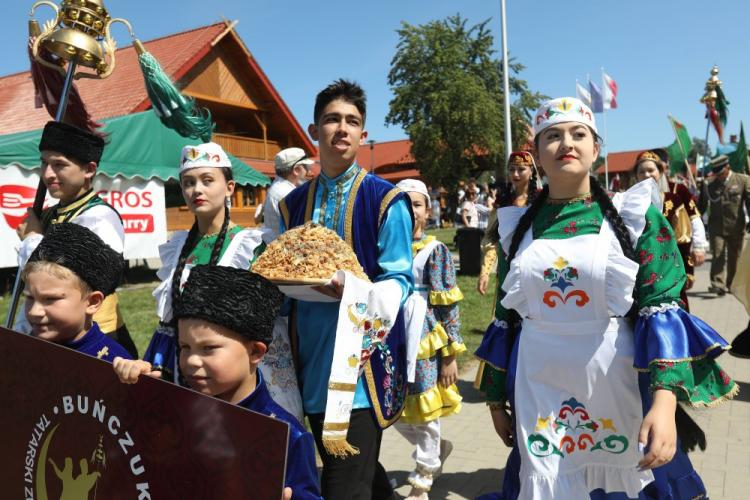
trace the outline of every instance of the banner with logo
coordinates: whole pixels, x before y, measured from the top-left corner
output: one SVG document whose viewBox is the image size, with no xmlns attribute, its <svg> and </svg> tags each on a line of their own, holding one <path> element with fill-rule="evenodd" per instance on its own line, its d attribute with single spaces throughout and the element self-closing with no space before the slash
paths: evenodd
<svg viewBox="0 0 750 500">
<path fill-rule="evenodd" d="M 286 423 L 160 380 L 144 377 L 133 385 L 120 384 L 110 364 L 45 341 L 0 328 L 0 391 L 3 407 L 0 413 L 0 482 L 3 498 L 21 498 L 29 500 L 68 499 L 234 499 L 277 500 L 281 499 L 285 471 L 288 428 Z"/>
<path fill-rule="evenodd" d="M 156 179 L 147 180 L 137 179 L 128 179 L 121 177 L 110 178 L 100 175 L 95 178 L 94 187 L 101 197 L 116 209 L 122 217 L 125 231 L 125 250 L 124 255 L 126 259 L 136 259 L 159 258 L 158 246 L 166 241 L 166 217 L 163 181 Z M 28 207 L 32 207 L 38 181 L 38 170 L 27 170 L 12 165 L 0 168 L 0 239 L 3 243 L 0 247 L 0 268 L 15 267 L 17 263 L 16 248 L 20 241 L 16 233 L 16 229 L 25 216 Z M 57 200 L 47 195 L 44 206 L 55 205 Z"/>
</svg>

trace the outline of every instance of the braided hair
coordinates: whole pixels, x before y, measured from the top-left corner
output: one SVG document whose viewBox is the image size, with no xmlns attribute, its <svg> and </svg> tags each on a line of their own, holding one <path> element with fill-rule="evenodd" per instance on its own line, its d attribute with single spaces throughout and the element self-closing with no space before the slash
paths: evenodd
<svg viewBox="0 0 750 500">
<path fill-rule="evenodd" d="M 593 175 L 590 179 L 590 186 L 593 199 L 599 204 L 604 216 L 609 222 L 616 237 L 620 244 L 623 254 L 632 261 L 638 262 L 635 249 L 631 241 L 628 230 L 608 194 Z"/>
<path fill-rule="evenodd" d="M 598 203 L 604 216 L 609 222 L 625 256 L 633 261 L 638 262 L 635 250 L 624 222 L 618 212 L 609 196 L 593 175 L 589 179 L 592 195 L 592 199 Z M 549 194 L 549 189 L 546 185 L 541 192 L 535 198 L 528 210 L 521 217 L 513 235 L 508 253 L 509 264 L 515 257 L 522 240 Z"/>
<path fill-rule="evenodd" d="M 530 178 L 528 182 L 527 193 L 527 205 L 532 204 L 537 194 L 537 183 L 538 179 L 537 170 L 534 166 L 531 170 L 532 170 Z"/>
<path fill-rule="evenodd" d="M 180 253 L 177 265 L 173 274 L 171 286 L 171 294 L 173 309 L 180 295 L 180 282 L 188 257 L 197 244 L 200 239 L 197 220 L 197 217 L 190 230 Z M 229 207 L 225 205 L 224 210 L 224 217 L 220 231 L 213 246 L 209 262 L 209 265 L 213 266 L 217 264 L 221 256 L 221 250 L 226 239 L 226 235 L 230 219 L 230 214 Z M 228 168 L 220 168 L 227 182 L 233 180 L 232 171 Z"/>
<path fill-rule="evenodd" d="M 197 216 L 181 249 L 177 265 L 172 276 L 171 290 L 172 308 L 174 311 L 180 298 L 180 284 L 182 275 L 189 255 L 196 246 L 200 239 Z M 221 256 L 221 250 L 224 244 L 230 220 L 230 212 L 229 208 L 225 203 L 224 210 L 224 216 L 221 228 L 213 247 L 209 261 L 209 266 L 216 266 Z M 176 349 L 178 354 L 178 358 L 175 364 L 176 378 L 179 385 L 185 386 L 186 384 L 181 372 L 179 364 L 179 330 L 177 327 L 177 322 L 173 316 L 169 324 L 174 328 Z M 231 169 L 224 167 L 220 168 L 226 182 L 233 180 L 233 175 Z"/>
</svg>

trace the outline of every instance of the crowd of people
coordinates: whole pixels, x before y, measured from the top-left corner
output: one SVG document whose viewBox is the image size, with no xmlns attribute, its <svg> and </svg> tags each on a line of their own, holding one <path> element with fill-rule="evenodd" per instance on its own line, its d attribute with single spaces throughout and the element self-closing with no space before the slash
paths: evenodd
<svg viewBox="0 0 750 500">
<path fill-rule="evenodd" d="M 440 421 L 461 410 L 456 357 L 466 351 L 460 328 L 460 291 L 450 250 L 425 230 L 445 219 L 446 193 L 412 178 L 394 186 L 361 168 L 356 161 L 357 148 L 365 141 L 366 102 L 364 91 L 351 81 L 337 80 L 317 94 L 309 132 L 319 145 L 321 172 L 313 178 L 304 151 L 292 147 L 276 156 L 276 177 L 263 208 L 264 228 L 242 228 L 230 220 L 229 201 L 235 187 L 230 160 L 220 146 L 209 142 L 184 148 L 178 173 L 184 200 L 196 219 L 190 230 L 176 232 L 160 249 L 162 265 L 154 295 L 159 324 L 140 360 L 122 319 L 115 291 L 122 273 L 124 232 L 118 213 L 93 192 L 91 185 L 105 143 L 97 135 L 59 123 L 48 123 L 41 140 L 42 178 L 59 203 L 37 218 L 32 211 L 19 232 L 23 240 L 19 260 L 26 286 L 24 314 L 16 329 L 111 362 L 122 383 L 136 383 L 141 376 L 155 376 L 288 423 L 290 430 L 284 497 L 289 498 L 394 499 L 393 486 L 379 458 L 383 430 L 392 424 L 414 446 L 410 499 L 425 500 L 453 445 L 442 436 Z M 454 216 L 466 227 L 487 227 L 478 290 L 486 295 L 490 276 L 496 267 L 498 286 L 494 317 L 476 354 L 483 361 L 479 377 L 498 438 L 511 450 L 500 491 L 484 498 L 706 499 L 705 487 L 688 459 L 688 450 L 701 445 L 700 430 L 680 406 L 711 407 L 737 394 L 738 386 L 719 366 L 715 358 L 731 346 L 711 327 L 690 313 L 685 292 L 691 285 L 692 266 L 703 263 L 707 241 L 695 201 L 683 186 L 668 182 L 662 150 L 641 153 L 634 168 L 642 181 L 612 197 L 590 173 L 601 143 L 592 111 L 576 98 L 546 100 L 534 117 L 534 152 L 513 152 L 508 163 L 509 184 L 501 189 L 481 188 L 471 179 L 460 187 Z M 350 282 L 336 279 L 314 290 L 331 301 L 285 297 L 273 283 L 252 272 L 253 263 L 276 236 L 311 221 L 335 231 L 352 249 L 376 293 L 350 313 L 364 329 L 358 361 L 338 353 L 353 334 L 339 308 L 348 297 Z M 729 248 L 728 277 L 712 264 L 712 286 L 719 293 L 732 285 L 734 256 L 744 223 L 723 214 L 720 227 L 710 223 L 732 201 L 748 201 L 750 184 L 738 174 L 726 174 L 722 158 L 713 163 L 722 187 L 708 183 L 709 231 L 713 253 Z M 369 314 L 389 301 L 399 306 L 394 322 Z M 318 477 L 315 448 L 324 464 Z"/>
</svg>

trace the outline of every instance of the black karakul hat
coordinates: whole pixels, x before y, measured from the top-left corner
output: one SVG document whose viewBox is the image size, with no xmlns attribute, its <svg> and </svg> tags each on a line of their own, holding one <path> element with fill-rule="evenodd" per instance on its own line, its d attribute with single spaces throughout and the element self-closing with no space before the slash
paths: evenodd
<svg viewBox="0 0 750 500">
<path fill-rule="evenodd" d="M 46 150 L 59 152 L 67 156 L 70 156 L 85 163 L 92 162 L 100 163 L 105 143 L 103 138 L 91 132 L 66 123 L 50 121 L 45 125 L 39 146 L 40 151 Z"/>
<path fill-rule="evenodd" d="M 213 266 L 201 265 L 193 268 L 175 305 L 174 319 L 190 318 L 200 319 L 223 326 L 250 340 L 259 341 L 267 345 L 272 342 L 274 322 L 282 303 L 283 295 L 275 285 L 258 274 L 249 271 L 223 266 Z"/>
<path fill-rule="evenodd" d="M 101 292 L 106 296 L 114 292 L 121 281 L 124 267 L 124 260 L 122 255 L 110 247 L 98 236 L 87 228 L 74 223 L 62 223 L 51 225 L 40 243 L 31 255 L 28 262 L 43 261 L 55 263 L 69 269 L 87 284 L 92 290 Z"/>
</svg>

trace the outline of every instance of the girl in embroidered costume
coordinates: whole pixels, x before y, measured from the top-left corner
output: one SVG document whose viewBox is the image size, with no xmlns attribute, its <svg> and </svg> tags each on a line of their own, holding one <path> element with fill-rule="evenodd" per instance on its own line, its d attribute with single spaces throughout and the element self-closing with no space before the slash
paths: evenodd
<svg viewBox="0 0 750 500">
<path fill-rule="evenodd" d="M 266 247 L 262 242 L 263 232 L 256 229 L 244 229 L 230 221 L 229 205 L 235 186 L 230 159 L 218 143 L 207 143 L 183 148 L 180 169 L 180 181 L 182 193 L 189 210 L 196 216 L 190 231 L 178 231 L 159 249 L 162 266 L 156 274 L 163 281 L 154 291 L 160 323 L 149 344 L 143 359 L 156 367 L 165 379 L 176 381 L 176 362 L 175 323 L 172 318 L 173 306 L 192 268 L 197 265 L 226 266 L 249 270 L 257 255 Z M 301 401 L 291 365 L 291 354 L 285 320 L 278 319 L 284 322 L 274 329 L 274 341 L 261 366 L 273 398 L 293 415 L 302 418 Z"/>
<path fill-rule="evenodd" d="M 415 446 L 416 469 L 407 477 L 413 488 L 408 498 L 426 500 L 434 479 L 452 448 L 451 442 L 441 439 L 440 418 L 458 412 L 461 407 L 461 397 L 455 384 L 457 377 L 456 355 L 466 350 L 459 332 L 460 327 L 458 302 L 464 297 L 457 285 L 452 257 L 447 247 L 433 237 L 425 235 L 430 198 L 425 184 L 419 180 L 407 179 L 398 183 L 397 187 L 409 194 L 414 215 L 414 223 L 412 248 L 414 256 L 413 270 L 415 290 L 404 306 L 407 332 L 407 357 L 408 391 L 402 415 L 395 427 Z"/>
<path fill-rule="evenodd" d="M 663 215 L 670 223 L 674 232 L 678 248 L 684 263 L 687 279 L 680 295 L 685 307 L 689 312 L 687 292 L 694 285 L 694 266 L 701 266 L 705 259 L 705 252 L 708 247 L 704 226 L 693 196 L 684 185 L 667 180 L 669 160 L 668 152 L 661 148 L 641 152 L 636 159 L 634 168 L 639 182 L 651 177 L 658 183 L 663 201 Z M 641 260 L 647 260 L 653 256 L 646 255 L 640 256 Z"/>
<path fill-rule="evenodd" d="M 507 172 L 510 183 L 499 183 L 499 190 L 494 205 L 495 209 L 507 206 L 515 206 L 522 207 L 531 203 L 539 190 L 537 169 L 532 155 L 527 151 L 512 152 L 508 158 Z M 482 241 L 482 261 L 480 274 L 477 284 L 477 289 L 482 296 L 486 294 L 490 274 L 497 260 L 498 228 L 498 223 L 496 210 L 490 212 L 488 226 Z"/>
<path fill-rule="evenodd" d="M 485 370 L 483 386 L 487 393 L 495 428 L 506 445 L 513 447 L 505 472 L 502 492 L 484 497 L 510 499 L 621 498 L 664 499 L 705 498 L 705 488 L 679 443 L 685 435 L 674 421 L 684 415 L 676 403 L 709 407 L 737 394 L 738 387 L 713 360 L 729 346 L 713 329 L 683 309 L 679 298 L 686 276 L 671 227 L 657 207 L 661 200 L 655 183 L 650 179 L 611 199 L 589 172 L 600 150 L 592 111 L 576 98 L 560 98 L 545 102 L 536 114 L 534 126 L 537 155 L 549 182 L 529 208 L 508 207 L 499 210 L 499 235 L 504 258 L 499 261 L 501 284 L 494 320 L 476 354 L 494 368 Z M 638 258 L 642 254 L 655 256 L 646 263 Z M 682 448 L 696 444 L 682 440 Z"/>
</svg>

